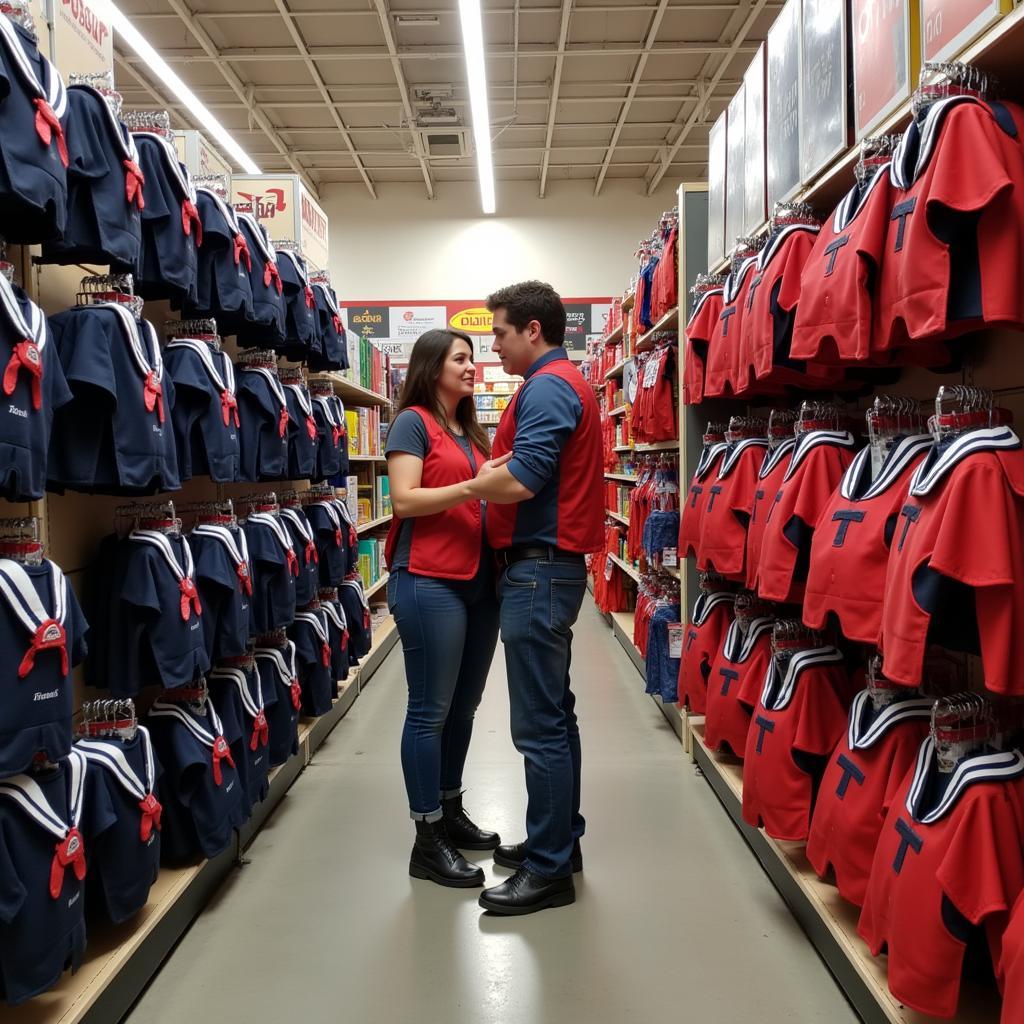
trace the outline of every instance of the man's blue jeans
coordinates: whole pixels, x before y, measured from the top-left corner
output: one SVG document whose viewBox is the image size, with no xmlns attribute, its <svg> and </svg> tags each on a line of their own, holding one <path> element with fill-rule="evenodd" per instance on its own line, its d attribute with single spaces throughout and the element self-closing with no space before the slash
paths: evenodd
<svg viewBox="0 0 1024 1024">
<path fill-rule="evenodd" d="M 583 557 L 557 556 L 553 559 L 524 559 L 505 568 L 499 582 L 501 635 L 505 649 L 511 711 L 511 728 L 514 745 L 524 758 L 528 800 L 525 868 L 551 879 L 571 874 L 570 859 L 574 839 L 582 837 L 586 824 L 580 813 L 581 746 L 569 675 L 573 626 L 579 614 L 586 588 L 586 570 Z"/>
<path fill-rule="evenodd" d="M 401 758 L 412 817 L 432 821 L 441 817 L 440 797 L 459 793 L 475 716 L 497 642 L 498 611 L 494 593 L 493 574 L 488 563 L 472 581 L 454 581 L 414 575 L 403 569 L 393 571 L 387 586 L 388 605 L 394 615 L 402 642 L 408 687 L 408 706 L 401 744 Z"/>
</svg>

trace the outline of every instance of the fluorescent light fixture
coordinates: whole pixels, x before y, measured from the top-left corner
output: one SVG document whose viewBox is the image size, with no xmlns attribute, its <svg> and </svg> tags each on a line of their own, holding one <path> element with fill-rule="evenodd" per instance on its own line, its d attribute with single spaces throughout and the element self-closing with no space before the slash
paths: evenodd
<svg viewBox="0 0 1024 1024">
<path fill-rule="evenodd" d="M 110 0 L 95 0 L 95 6 L 99 8 L 100 16 L 109 18 L 115 30 L 143 62 L 146 68 L 160 79 L 189 111 L 197 122 L 207 130 L 213 143 L 222 148 L 233 157 L 246 173 L 261 174 L 260 168 L 238 144 L 212 113 L 175 73 L 146 39 L 136 29 L 129 18 Z"/>
<path fill-rule="evenodd" d="M 496 209 L 495 189 L 487 92 L 484 43 L 483 38 L 480 0 L 458 0 L 469 89 L 481 200 L 484 214 L 494 214 Z"/>
</svg>

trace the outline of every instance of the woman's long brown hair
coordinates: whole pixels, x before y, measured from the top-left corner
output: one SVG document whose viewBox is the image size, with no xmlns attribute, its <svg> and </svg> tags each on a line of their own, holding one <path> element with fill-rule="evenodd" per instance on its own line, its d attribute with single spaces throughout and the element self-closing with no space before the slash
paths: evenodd
<svg viewBox="0 0 1024 1024">
<path fill-rule="evenodd" d="M 473 346 L 470 336 L 454 330 L 434 329 L 422 334 L 414 344 L 397 412 L 413 406 L 419 406 L 430 410 L 438 424 L 444 428 L 448 425 L 445 411 L 438 393 L 437 383 L 452 345 L 457 339 L 468 343 L 472 356 Z M 487 431 L 478 421 L 473 396 L 466 396 L 458 402 L 454 418 L 465 434 L 484 455 L 490 457 L 490 443 Z"/>
</svg>

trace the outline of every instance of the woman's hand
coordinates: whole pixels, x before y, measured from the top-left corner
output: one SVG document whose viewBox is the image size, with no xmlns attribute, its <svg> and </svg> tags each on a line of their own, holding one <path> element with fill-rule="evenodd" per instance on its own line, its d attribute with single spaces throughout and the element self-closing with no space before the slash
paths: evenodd
<svg viewBox="0 0 1024 1024">
<path fill-rule="evenodd" d="M 511 451 L 501 456 L 483 462 L 479 468 L 476 475 L 478 479 L 485 477 L 492 473 L 497 469 L 509 463 L 514 455 Z"/>
</svg>

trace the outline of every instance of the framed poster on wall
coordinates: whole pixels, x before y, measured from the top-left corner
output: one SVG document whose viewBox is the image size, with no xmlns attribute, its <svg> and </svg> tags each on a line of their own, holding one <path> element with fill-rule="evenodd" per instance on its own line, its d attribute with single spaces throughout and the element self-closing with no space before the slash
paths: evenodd
<svg viewBox="0 0 1024 1024">
<path fill-rule="evenodd" d="M 725 258 L 726 221 L 726 195 L 727 141 L 726 134 L 727 112 L 723 112 L 710 130 L 709 137 L 708 175 L 709 189 L 708 242 L 707 260 L 709 267 Z"/>
<path fill-rule="evenodd" d="M 749 235 L 755 232 L 766 219 L 765 145 L 765 48 L 762 44 L 744 75 L 745 111 L 744 180 L 744 204 L 743 235 Z"/>
<path fill-rule="evenodd" d="M 922 59 L 926 61 L 952 60 L 972 41 L 1012 8 L 1012 0 L 921 0 L 921 37 Z"/>
<path fill-rule="evenodd" d="M 800 184 L 800 120 L 799 111 L 801 44 L 800 25 L 801 9 L 800 0 L 788 0 L 767 34 L 767 187 L 769 215 L 776 202 L 786 200 L 794 194 Z"/>
<path fill-rule="evenodd" d="M 848 146 L 847 63 L 846 5 L 832 0 L 802 0 L 802 51 L 800 121 L 801 180 L 806 183 L 812 179 Z"/>
<path fill-rule="evenodd" d="M 745 212 L 745 188 L 744 184 L 745 156 L 745 89 L 742 85 L 729 103 L 727 121 L 726 216 L 725 237 L 726 251 L 731 250 L 736 238 L 744 234 Z"/>
<path fill-rule="evenodd" d="M 909 97 L 915 85 L 919 67 L 918 0 L 851 0 L 855 135 L 858 140 L 867 135 Z"/>
</svg>

